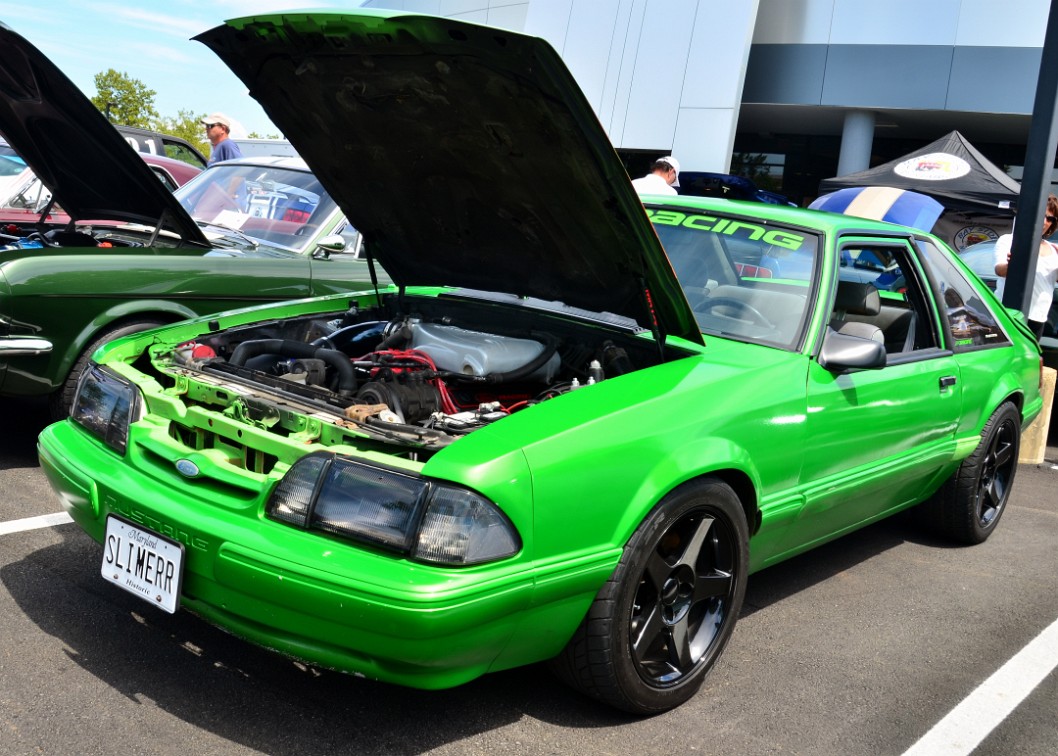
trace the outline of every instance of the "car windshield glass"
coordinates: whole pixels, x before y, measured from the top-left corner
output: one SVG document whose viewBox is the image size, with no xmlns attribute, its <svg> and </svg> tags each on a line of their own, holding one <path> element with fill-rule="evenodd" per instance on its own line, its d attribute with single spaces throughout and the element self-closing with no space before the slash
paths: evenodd
<svg viewBox="0 0 1058 756">
<path fill-rule="evenodd" d="M 337 206 L 310 172 L 285 167 L 233 163 L 219 164 L 204 171 L 175 192 L 177 199 L 193 218 L 205 225 L 205 231 L 217 244 L 244 247 L 258 244 L 301 251 L 310 245 L 334 214 Z"/>
<path fill-rule="evenodd" d="M 28 167 L 22 173 L 9 177 L 0 177 L 0 209 L 22 211 L 29 214 L 35 214 L 40 212 L 49 204 L 52 194 Z M 56 204 L 50 207 L 52 212 L 62 212 L 61 208 Z"/>
<path fill-rule="evenodd" d="M 818 239 L 806 231 L 737 218 L 726 218 L 716 213 L 702 214 L 648 208 L 648 212 L 702 331 L 781 348 L 796 349 L 800 344 L 808 311 L 808 302 L 817 274 Z"/>
<path fill-rule="evenodd" d="M 26 169 L 26 164 L 21 158 L 13 154 L 6 154 L 0 147 L 0 177 L 16 176 Z"/>
</svg>

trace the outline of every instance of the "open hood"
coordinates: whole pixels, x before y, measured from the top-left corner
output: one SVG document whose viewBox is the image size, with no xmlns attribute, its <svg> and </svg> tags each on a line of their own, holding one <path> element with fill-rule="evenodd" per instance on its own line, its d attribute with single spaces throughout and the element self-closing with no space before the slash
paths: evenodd
<svg viewBox="0 0 1058 756">
<path fill-rule="evenodd" d="M 0 22 L 0 133 L 41 179 L 63 210 L 76 220 L 117 220 L 156 226 L 163 217 L 162 227 L 180 235 L 186 241 L 209 246 L 199 227 L 115 129 L 74 84 L 31 43 Z"/>
<path fill-rule="evenodd" d="M 369 243 L 369 250 L 399 285 L 449 285 L 560 301 L 572 306 L 631 317 L 646 327 L 701 342 L 699 329 L 641 203 L 596 116 L 558 54 L 545 41 L 502 30 L 438 18 L 361 10 L 354 13 L 325 12 L 275 14 L 232 20 L 195 38 L 214 50 L 248 88 Z"/>
</svg>

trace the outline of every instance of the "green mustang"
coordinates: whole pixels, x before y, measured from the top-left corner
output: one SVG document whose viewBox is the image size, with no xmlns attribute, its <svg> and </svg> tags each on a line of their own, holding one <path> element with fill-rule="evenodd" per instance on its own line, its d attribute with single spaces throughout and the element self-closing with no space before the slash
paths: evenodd
<svg viewBox="0 0 1058 756">
<path fill-rule="evenodd" d="M 242 309 L 128 336 L 98 350 L 78 389 L 71 416 L 39 436 L 40 462 L 67 512 L 100 544 L 101 578 L 170 613 L 185 608 L 241 637 L 324 667 L 424 689 L 458 685 L 484 673 L 545 660 L 570 684 L 618 708 L 642 714 L 664 711 L 692 697 L 727 643 L 738 617 L 749 574 L 899 511 L 918 505 L 925 523 L 956 541 L 977 544 L 993 532 L 1011 493 L 1021 429 L 1040 412 L 1040 353 L 1027 328 L 937 238 L 908 228 L 795 208 L 700 198 L 638 198 L 586 100 L 555 52 L 541 40 L 443 19 L 363 11 L 259 16 L 229 22 L 200 36 L 244 81 L 358 228 L 395 285 L 373 291 Z"/>
</svg>

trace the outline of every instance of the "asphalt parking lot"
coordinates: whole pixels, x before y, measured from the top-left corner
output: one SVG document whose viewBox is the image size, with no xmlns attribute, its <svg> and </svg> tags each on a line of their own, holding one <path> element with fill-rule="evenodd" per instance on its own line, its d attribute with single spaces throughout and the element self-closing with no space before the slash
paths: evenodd
<svg viewBox="0 0 1058 756">
<path fill-rule="evenodd" d="M 1058 448 L 1050 447 L 1043 466 L 1020 466 L 1013 499 L 995 535 L 981 547 L 955 548 L 922 535 L 909 516 L 886 521 L 751 577 L 744 611 L 728 649 L 697 698 L 674 712 L 644 720 L 612 712 L 562 687 L 540 666 L 491 675 L 456 690 L 436 692 L 408 690 L 310 668 L 232 638 L 184 612 L 169 616 L 104 583 L 98 575 L 101 549 L 70 523 L 12 531 L 12 523 L 61 511 L 37 466 L 33 438 L 45 422 L 42 404 L 1 402 L 8 423 L 0 456 L 0 754 L 340 754 L 568 754 L 696 753 L 709 754 L 902 754 L 1058 618 Z M 1058 674 L 1053 668 L 972 752 L 978 754 L 1050 755 L 1058 752 Z M 991 699 L 983 699 L 977 719 L 995 709 Z"/>
</svg>

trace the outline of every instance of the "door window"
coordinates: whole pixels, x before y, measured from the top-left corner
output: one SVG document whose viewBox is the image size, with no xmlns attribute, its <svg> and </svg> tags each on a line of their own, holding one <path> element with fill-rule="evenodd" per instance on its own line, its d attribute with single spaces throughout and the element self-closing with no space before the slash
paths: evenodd
<svg viewBox="0 0 1058 756">
<path fill-rule="evenodd" d="M 903 242 L 858 239 L 845 241 L 841 246 L 838 281 L 830 323 L 832 329 L 883 341 L 889 362 L 910 355 L 918 357 L 940 346 L 926 289 L 913 262 L 909 247 Z"/>
</svg>

